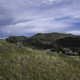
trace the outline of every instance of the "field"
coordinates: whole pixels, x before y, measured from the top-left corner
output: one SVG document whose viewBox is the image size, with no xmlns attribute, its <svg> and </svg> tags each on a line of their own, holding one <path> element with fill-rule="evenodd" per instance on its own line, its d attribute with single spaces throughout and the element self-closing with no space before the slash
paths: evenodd
<svg viewBox="0 0 80 80">
<path fill-rule="evenodd" d="M 48 51 L 44 51 L 28 48 L 29 47 L 19 46 L 14 44 L 6 43 L 6 41 L 4 40 L 0 40 L 0 80 L 80 80 L 80 57 L 78 56 L 71 56 L 63 54 L 59 55 L 61 54 L 54 53 L 49 51 L 47 52 Z"/>
</svg>

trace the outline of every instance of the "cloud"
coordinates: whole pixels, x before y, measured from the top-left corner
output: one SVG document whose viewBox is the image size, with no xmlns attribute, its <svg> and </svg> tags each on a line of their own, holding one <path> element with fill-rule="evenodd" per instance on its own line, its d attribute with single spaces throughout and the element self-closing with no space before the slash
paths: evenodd
<svg viewBox="0 0 80 80">
<path fill-rule="evenodd" d="M 76 35 L 80 35 L 80 30 L 70 30 L 65 33 L 68 33 L 75 34 Z"/>
<path fill-rule="evenodd" d="M 64 29 L 68 27 L 70 27 L 70 25 L 64 24 L 60 22 L 58 22 L 52 19 L 48 19 L 44 18 L 42 19 L 37 19 L 26 22 L 22 22 L 21 24 L 21 22 L 16 24 L 9 25 L 1 28 L 1 31 L 5 33 L 18 35 L 21 34 L 34 33 L 43 32 L 41 33 L 49 32 L 58 31 L 62 31 L 62 29 Z"/>
<path fill-rule="evenodd" d="M 34 33 L 32 34 L 39 32 L 65 32 L 70 30 L 73 31 L 73 29 L 76 25 L 78 29 L 80 29 L 79 26 L 80 24 L 77 23 L 80 23 L 80 8 L 79 10 L 80 5 L 80 1 L 78 0 L 65 0 L 67 1 L 61 0 L 12 0 L 14 1 L 9 0 L 5 1 L 7 0 L 1 0 L 0 3 L 0 32 L 1 32 L 8 35 L 12 34 L 17 35 L 25 34 L 26 36 L 29 33 Z M 77 30 L 76 27 L 75 29 Z"/>
</svg>

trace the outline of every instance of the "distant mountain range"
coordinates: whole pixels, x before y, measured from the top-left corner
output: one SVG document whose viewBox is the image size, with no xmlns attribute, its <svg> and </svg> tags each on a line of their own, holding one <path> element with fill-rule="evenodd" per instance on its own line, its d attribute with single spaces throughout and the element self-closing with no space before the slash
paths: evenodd
<svg viewBox="0 0 80 80">
<path fill-rule="evenodd" d="M 23 36 L 14 36 L 16 37 L 18 42 L 21 42 L 26 46 L 30 45 L 38 47 L 44 47 L 49 48 L 50 47 L 51 48 L 54 46 L 52 45 L 57 45 L 65 47 L 74 47 L 72 46 L 76 47 L 80 47 L 80 36 L 75 35 L 71 34 L 59 33 L 53 32 L 55 33 L 44 33 L 46 34 L 41 33 L 35 34 L 35 35 L 30 37 L 30 38 Z M 46 47 L 47 45 L 48 47 Z"/>
</svg>

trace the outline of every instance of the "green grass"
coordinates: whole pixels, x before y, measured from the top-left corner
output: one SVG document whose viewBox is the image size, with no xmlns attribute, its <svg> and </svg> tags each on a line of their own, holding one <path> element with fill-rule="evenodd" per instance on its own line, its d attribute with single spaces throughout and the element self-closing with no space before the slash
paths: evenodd
<svg viewBox="0 0 80 80">
<path fill-rule="evenodd" d="M 11 44 L 7 43 L 3 40 L 1 41 L 0 39 L 1 44 L 0 45 L 0 79 L 5 80 L 80 80 L 80 57 L 78 56 L 73 56 L 63 55 L 65 54 L 60 55 L 56 53 L 49 52 L 38 50 L 34 50 L 30 48 L 26 47 L 20 47 L 14 44 Z"/>
</svg>

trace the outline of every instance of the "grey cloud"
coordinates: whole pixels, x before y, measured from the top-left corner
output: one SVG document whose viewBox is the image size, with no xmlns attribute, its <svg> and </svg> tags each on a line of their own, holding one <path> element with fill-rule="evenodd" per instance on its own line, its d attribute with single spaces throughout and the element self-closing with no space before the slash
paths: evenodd
<svg viewBox="0 0 80 80">
<path fill-rule="evenodd" d="M 66 28 L 70 29 L 70 25 L 71 27 L 76 24 L 73 24 L 79 22 L 80 22 L 80 18 L 79 14 L 80 16 L 80 10 L 79 8 L 80 4 L 79 6 L 80 1 L 76 0 L 66 0 L 68 1 L 60 0 L 54 0 L 56 1 L 46 0 L 46 2 L 45 3 L 41 2 L 44 0 L 12 0 L 14 1 L 10 0 L 1 0 L 0 3 L 0 29 L 1 33 L 4 33 L 3 37 L 6 33 L 7 35 L 11 34 L 15 34 L 17 35 L 22 34 L 33 33 L 42 32 L 57 31 L 57 29 L 59 29 L 58 31 L 62 31 L 61 29 L 65 30 Z M 47 4 L 49 3 L 51 2 L 51 4 Z"/>
<path fill-rule="evenodd" d="M 12 24 L 13 19 L 12 21 L 12 19 L 9 19 L 5 20 L 0 20 L 0 27 L 6 26 Z"/>
</svg>

